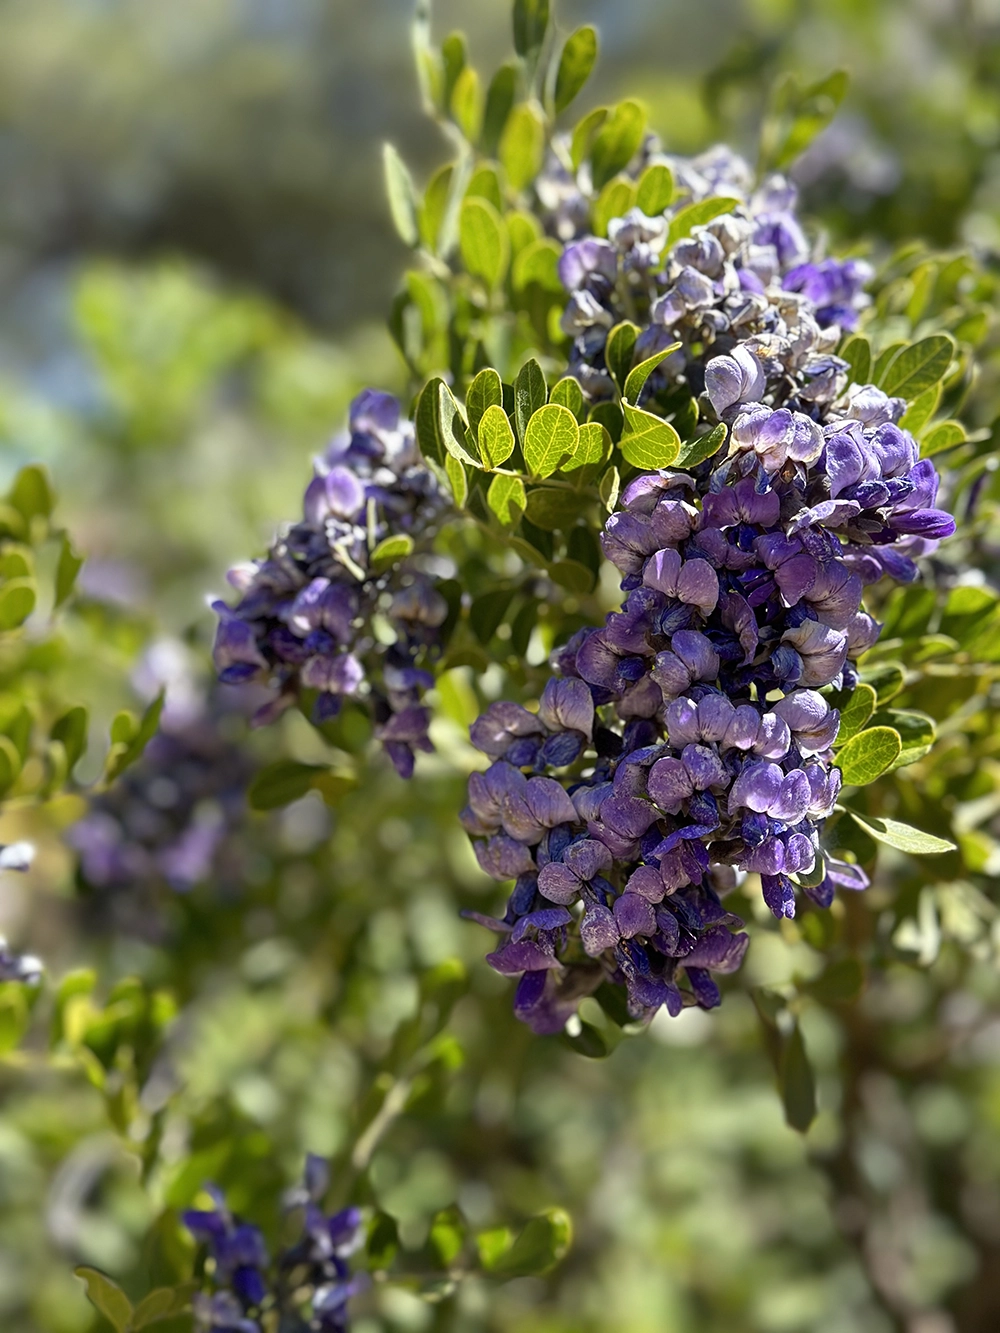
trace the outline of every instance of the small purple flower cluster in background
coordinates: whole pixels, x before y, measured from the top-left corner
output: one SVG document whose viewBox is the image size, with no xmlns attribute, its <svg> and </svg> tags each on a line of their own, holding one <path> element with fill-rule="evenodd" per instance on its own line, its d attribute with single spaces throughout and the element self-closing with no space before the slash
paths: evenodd
<svg viewBox="0 0 1000 1333">
<path fill-rule="evenodd" d="M 263 682 L 275 693 L 255 718 L 266 724 L 306 695 L 312 699 L 312 719 L 319 724 L 336 718 L 345 698 L 367 699 L 378 736 L 401 776 L 412 775 L 416 750 L 429 750 L 429 712 L 421 700 L 433 677 L 418 664 L 422 655 L 435 650 L 449 607 L 435 587 L 433 564 L 418 547 L 431 535 L 447 504 L 435 478 L 419 459 L 412 423 L 401 417 L 399 403 L 390 395 L 366 389 L 352 403 L 348 430 L 333 439 L 305 492 L 302 519 L 274 543 L 266 559 L 230 570 L 229 580 L 241 595 L 235 606 L 214 602 L 219 619 L 214 654 L 220 680 L 226 683 Z M 396 536 L 412 538 L 413 552 L 383 571 L 372 558 L 381 541 Z M 372 625 L 376 616 L 395 638 L 388 646 Z"/>
<path fill-rule="evenodd" d="M 645 161 L 665 161 L 674 171 L 678 195 L 662 216 L 648 217 L 637 208 L 609 223 L 607 240 L 587 236 L 566 246 L 559 265 L 560 277 L 570 296 L 561 327 L 574 340 L 568 369 L 593 401 L 613 396 L 614 388 L 604 357 L 608 331 L 625 318 L 640 326 L 635 358 L 640 361 L 674 344 L 682 345 L 656 369 L 646 388 L 647 398 L 676 383 L 685 383 L 696 396 L 703 393 L 705 360 L 744 344 L 767 381 L 774 405 L 829 405 L 837 395 L 837 375 L 844 365 L 832 355 L 843 332 L 856 329 L 859 313 L 870 302 L 863 289 L 872 272 L 865 261 L 816 257 L 795 215 L 796 188 L 783 177 L 773 174 L 755 188 L 748 164 L 721 146 L 691 162 L 654 154 Z M 681 207 L 714 197 L 735 198 L 741 203 L 668 247 L 670 222 Z"/>
<path fill-rule="evenodd" d="M 271 1261 L 261 1230 L 233 1216 L 226 1207 L 223 1195 L 215 1186 L 205 1186 L 215 1205 L 211 1210 L 186 1210 L 182 1221 L 197 1241 L 209 1247 L 213 1291 L 194 1296 L 195 1326 L 199 1333 L 262 1333 L 263 1328 L 280 1327 L 282 1333 L 348 1333 L 348 1301 L 367 1286 L 367 1274 L 352 1275 L 347 1259 L 362 1241 L 360 1210 L 351 1207 L 328 1216 L 320 1206 L 329 1186 L 329 1168 L 325 1158 L 308 1155 L 303 1186 L 289 1196 L 288 1207 L 303 1209 L 301 1237 Z"/>
<path fill-rule="evenodd" d="M 515 884 L 502 920 L 470 914 L 503 936 L 489 963 L 502 974 L 519 977 L 514 1012 L 540 1033 L 559 1031 L 580 1000 L 606 982 L 624 985 L 633 1018 L 720 1002 L 713 975 L 738 969 L 748 941 L 721 899 L 743 873 L 759 874 L 764 898 L 776 917 L 793 916 L 798 890 L 825 908 L 838 888 L 864 889 L 864 872 L 823 853 L 820 833 L 838 798 L 842 778 L 832 759 L 840 717 L 825 695 L 857 683 L 856 659 L 877 641 L 880 625 L 862 609 L 863 588 L 886 576 L 906 583 L 918 577 L 916 561 L 955 529 L 954 520 L 935 506 L 939 477 L 900 422 L 906 404 L 870 385 L 847 387 L 846 365 L 823 350 L 835 345 L 840 326 L 821 329 L 820 310 L 856 308 L 858 272 L 801 266 L 805 248 L 786 193 L 773 184 L 746 212 L 709 223 L 660 269 L 671 284 L 659 302 L 704 279 L 704 301 L 677 305 L 666 326 L 730 350 L 707 360 L 698 385 L 703 416 L 727 424 L 727 448 L 689 473 L 665 471 L 632 479 L 601 535 L 605 553 L 622 574 L 623 605 L 599 628 L 583 629 L 559 652 L 536 714 L 512 702 L 495 702 L 472 727 L 472 742 L 493 762 L 485 772 L 472 774 L 463 822 L 486 874 Z M 568 247 L 562 265 L 576 291 L 609 311 L 620 273 L 653 274 L 652 265 L 601 270 L 615 246 L 591 240 Z M 628 254 L 657 254 L 644 220 L 624 219 L 614 237 L 629 233 Z M 771 325 L 733 324 L 731 315 L 746 300 Z M 797 286 L 793 295 L 764 283 L 767 266 Z M 753 261 L 741 267 L 732 259 L 742 246 Z M 776 321 L 784 307 L 795 320 Z"/>
<path fill-rule="evenodd" d="M 200 700 L 194 710 L 165 708 L 158 730 L 137 762 L 125 771 L 111 787 L 90 797 L 88 812 L 65 833 L 67 843 L 80 855 L 79 873 L 97 913 L 111 917 L 117 929 L 145 938 L 156 938 L 163 926 L 154 895 L 164 887 L 183 894 L 210 880 L 218 891 L 238 893 L 246 870 L 241 835 L 247 819 L 246 791 L 256 766 L 244 747 L 228 735 L 228 723 L 238 721 L 231 700 Z"/>
</svg>

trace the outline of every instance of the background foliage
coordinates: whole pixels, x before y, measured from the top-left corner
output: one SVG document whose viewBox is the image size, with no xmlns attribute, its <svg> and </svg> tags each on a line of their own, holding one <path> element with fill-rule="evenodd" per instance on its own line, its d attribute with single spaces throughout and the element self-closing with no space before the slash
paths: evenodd
<svg viewBox="0 0 1000 1333">
<path fill-rule="evenodd" d="M 143 662 L 149 644 L 171 639 L 171 673 L 205 684 L 212 617 L 200 609 L 230 563 L 262 548 L 297 506 L 310 461 L 363 383 L 406 391 L 407 370 L 380 324 L 407 260 L 383 198 L 378 145 L 392 138 L 423 185 L 450 150 L 429 120 L 418 120 L 404 4 L 309 3 L 7 3 L 0 6 L 4 161 L 0 414 L 7 507 L 4 578 L 38 579 L 39 607 L 25 635 L 3 622 L 1 750 L 12 766 L 0 833 L 40 845 L 30 876 L 0 883 L 0 924 L 13 941 L 45 957 L 52 981 L 30 1015 L 8 984 L 0 1003 L 0 1318 L 14 1333 L 105 1333 L 72 1270 L 79 1263 L 109 1272 L 133 1298 L 188 1276 L 193 1253 L 175 1219 L 209 1177 L 275 1238 L 281 1191 L 298 1177 L 306 1150 L 336 1156 L 345 1172 L 357 1137 L 391 1088 L 399 1111 L 373 1152 L 364 1191 L 398 1221 L 415 1288 L 381 1287 L 358 1303 L 357 1330 L 546 1330 L 980 1330 L 1000 1315 L 1000 1082 L 997 1040 L 998 630 L 993 423 L 999 412 L 992 335 L 978 377 L 955 398 L 973 441 L 950 459 L 960 518 L 973 480 L 985 469 L 988 486 L 943 557 L 936 586 L 896 594 L 884 638 L 908 668 L 901 705 L 939 718 L 939 743 L 891 785 L 867 789 L 872 809 L 956 838 L 960 851 L 930 861 L 889 853 L 870 892 L 781 927 L 754 907 L 755 942 L 719 1013 L 661 1020 L 599 1062 L 525 1030 L 510 1016 L 506 984 L 481 963 L 482 933 L 456 913 L 495 905 L 455 819 L 473 756 L 463 735 L 482 704 L 542 666 L 554 623 L 510 647 L 525 590 L 477 634 L 468 624 L 437 690 L 436 750 L 407 786 L 379 764 L 331 811 L 315 792 L 283 810 L 244 812 L 240 884 L 152 894 L 137 933 L 81 884 L 62 834 L 83 812 L 81 789 L 100 781 L 115 716 L 142 713 L 158 690 Z M 902 255 L 883 277 L 882 309 L 908 338 L 930 317 L 954 330 L 992 304 L 998 197 L 997 8 L 988 3 L 714 2 L 698 5 L 565 3 L 560 24 L 598 23 L 604 55 L 580 107 L 638 94 L 670 149 L 690 153 L 721 137 L 751 150 L 777 74 L 817 78 L 842 64 L 853 77 L 841 114 L 797 167 L 808 205 L 836 239 L 887 259 L 901 238 L 976 249 L 982 275 L 957 310 L 944 282 L 921 304 L 920 254 Z M 451 1294 L 426 1276 L 443 1265 L 426 1247 L 431 1218 L 456 1202 L 479 1234 L 558 1208 L 573 1216 L 573 1249 L 552 1272 L 499 1282 L 478 1269 Z M 817 1116 L 805 1138 L 786 1127 L 766 1038 L 796 1018 L 816 1072 Z M 437 39 L 459 25 L 489 70 L 509 44 L 509 6 L 448 4 L 435 13 Z M 301 717 L 263 735 L 228 734 L 254 758 L 327 762 L 330 755 Z M 511 572 L 489 538 L 452 534 L 475 592 L 494 590 Z M 73 601 L 50 616 L 64 526 L 86 558 Z M 61 795 L 70 762 L 55 726 L 72 704 L 90 708 L 90 744 Z M 614 605 L 612 580 L 558 597 L 562 627 Z M 59 494 L 53 520 L 44 484 L 22 466 L 46 464 Z"/>
</svg>

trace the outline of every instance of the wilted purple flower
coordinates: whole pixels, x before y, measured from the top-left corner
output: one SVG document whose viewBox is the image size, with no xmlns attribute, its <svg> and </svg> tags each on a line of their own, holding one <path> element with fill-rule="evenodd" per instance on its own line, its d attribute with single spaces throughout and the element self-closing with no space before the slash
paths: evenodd
<svg viewBox="0 0 1000 1333">
<path fill-rule="evenodd" d="M 223 683 L 258 681 L 272 688 L 272 698 L 257 714 L 258 723 L 269 722 L 296 702 L 309 707 L 318 726 L 337 717 L 345 699 L 359 700 L 369 709 L 377 737 L 402 777 L 411 776 L 416 751 L 432 749 L 428 736 L 429 714 L 421 699 L 433 680 L 422 664 L 437 654 L 448 607 L 417 543 L 426 545 L 446 505 L 435 478 L 418 457 L 412 424 L 402 417 L 397 400 L 370 388 L 360 393 L 351 406 L 349 428 L 332 440 L 304 494 L 302 520 L 276 541 L 265 560 L 231 571 L 230 581 L 241 595 L 238 604 L 212 603 L 219 617 L 214 656 Z M 384 567 L 378 555 L 379 544 L 392 535 L 409 538 L 410 551 Z M 372 618 L 381 611 L 397 637 L 387 646 L 373 630 Z"/>
</svg>

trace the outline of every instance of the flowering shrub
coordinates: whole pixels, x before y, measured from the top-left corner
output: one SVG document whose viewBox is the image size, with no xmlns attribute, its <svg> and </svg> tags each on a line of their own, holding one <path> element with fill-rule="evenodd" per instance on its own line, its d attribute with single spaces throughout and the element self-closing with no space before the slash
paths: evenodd
<svg viewBox="0 0 1000 1333">
<path fill-rule="evenodd" d="M 0 869 L 26 866 L 22 831 L 45 842 L 39 862 L 75 866 L 87 947 L 58 981 L 0 940 L 0 1043 L 85 1091 L 51 1186 L 51 1230 L 115 1332 L 342 1333 L 349 1327 L 598 1328 L 635 1270 L 677 1278 L 657 1217 L 702 1257 L 685 1290 L 706 1328 L 730 1327 L 758 1269 L 840 1293 L 856 1327 L 944 1327 L 946 1294 L 994 1252 L 999 1178 L 989 1151 L 963 1148 L 968 1101 L 988 1128 L 996 962 L 998 597 L 991 271 L 972 255 L 832 244 L 798 199 L 794 163 L 837 111 L 847 77 L 778 85 L 755 166 L 722 144 L 686 157 L 650 131 L 645 106 L 630 98 L 567 120 L 598 54 L 593 28 L 558 35 L 544 0 L 514 2 L 515 57 L 483 86 L 457 34 L 436 47 L 424 5 L 413 30 L 422 94 L 453 155 L 420 189 L 395 149 L 384 151 L 390 210 L 413 257 L 388 320 L 409 383 L 380 365 L 344 368 L 334 355 L 261 302 L 226 297 L 168 269 L 145 285 L 105 267 L 81 297 L 103 384 L 100 448 L 125 479 L 123 513 L 157 514 L 156 598 L 113 566 L 86 574 L 66 614 L 79 565 L 38 468 L 22 473 L 0 510 L 1 788 L 13 826 Z M 231 596 L 212 602 L 216 683 L 179 708 L 169 682 L 138 717 L 123 709 L 128 669 L 169 628 L 208 663 L 196 597 L 261 526 L 277 534 L 264 555 L 230 570 Z M 184 523 L 170 528 L 156 453 L 185 433 L 233 458 L 207 476 L 241 513 L 230 525 L 192 522 L 211 557 L 193 557 Z M 731 1226 L 743 1155 L 792 1199 Z M 89 715 L 61 700 L 68 682 L 112 720 L 104 764 L 88 753 Z M 771 1063 L 788 1125 L 812 1136 L 791 1168 L 766 1064 Z M 302 494 L 301 517 L 281 525 L 277 468 Z M 762 1304 L 747 1327 L 821 1327 Z M 558 1198 L 584 1216 L 578 1260 L 559 1271 L 574 1229 Z M 300 462 L 346 406 L 347 423 L 308 468 Z M 51 543 L 40 563 L 54 590 L 38 613 L 33 550 Z M 89 1211 L 128 1220 L 105 1242 Z M 970 1296 L 963 1330 L 992 1307 Z M 726 1246 L 696 1247 L 709 1224 Z"/>
</svg>

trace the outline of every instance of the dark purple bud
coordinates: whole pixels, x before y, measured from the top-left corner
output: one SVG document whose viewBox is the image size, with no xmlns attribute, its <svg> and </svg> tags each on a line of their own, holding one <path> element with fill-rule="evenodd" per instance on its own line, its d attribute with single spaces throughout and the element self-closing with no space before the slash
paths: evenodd
<svg viewBox="0 0 1000 1333">
<path fill-rule="evenodd" d="M 790 880 L 783 874 L 770 875 L 764 874 L 761 879 L 764 900 L 776 918 L 795 918 L 795 904 L 794 889 Z"/>
</svg>

